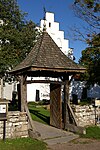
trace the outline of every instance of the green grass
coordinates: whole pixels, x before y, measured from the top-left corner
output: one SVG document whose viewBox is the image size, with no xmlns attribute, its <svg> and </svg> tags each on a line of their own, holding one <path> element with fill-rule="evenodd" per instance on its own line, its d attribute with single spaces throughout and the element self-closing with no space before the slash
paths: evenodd
<svg viewBox="0 0 100 150">
<path fill-rule="evenodd" d="M 46 124 L 49 124 L 50 122 L 50 111 L 45 108 L 41 105 L 39 105 L 35 103 L 32 103 L 32 102 L 28 104 L 29 110 L 31 114 L 33 120 Z"/>
<path fill-rule="evenodd" d="M 82 99 L 79 103 L 79 105 L 83 106 L 86 105 L 91 105 L 93 102 L 93 100 L 89 98 L 85 99 Z"/>
<path fill-rule="evenodd" d="M 82 135 L 82 137 L 87 138 L 100 139 L 100 127 L 96 126 L 94 126 L 86 128 L 86 135 Z"/>
<path fill-rule="evenodd" d="M 8 139 L 4 141 L 0 140 L 0 150 L 47 150 L 46 145 L 46 144 L 41 141 L 30 139 L 32 138 L 19 138 L 17 139 Z"/>
</svg>

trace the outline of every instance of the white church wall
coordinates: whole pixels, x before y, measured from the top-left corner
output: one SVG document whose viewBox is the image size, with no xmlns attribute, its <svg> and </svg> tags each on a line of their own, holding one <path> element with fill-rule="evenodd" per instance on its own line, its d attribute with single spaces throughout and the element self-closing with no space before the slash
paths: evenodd
<svg viewBox="0 0 100 150">
<path fill-rule="evenodd" d="M 69 51 L 68 44 L 69 46 L 69 41 L 66 39 L 65 38 L 62 42 L 63 47 L 62 48 L 62 52 L 66 55 L 68 56 Z M 65 46 L 66 48 L 67 49 L 64 48 Z"/>
<path fill-rule="evenodd" d="M 50 33 L 54 33 L 59 31 L 59 23 L 57 22 L 51 22 L 48 20 L 41 20 L 40 25 L 40 26 L 43 30 L 44 24 L 45 21 L 47 32 Z"/>
<path fill-rule="evenodd" d="M 12 99 L 12 93 L 9 91 L 13 91 L 14 87 L 13 89 L 13 85 L 15 84 L 11 85 L 7 83 L 5 83 L 4 92 L 4 98 L 9 99 L 7 100 Z"/>
<path fill-rule="evenodd" d="M 4 23 L 3 20 L 0 19 L 0 25 L 1 27 Z"/>
<path fill-rule="evenodd" d="M 12 100 L 12 95 L 13 91 L 16 91 L 17 93 L 17 83 L 16 82 L 14 83 L 10 83 L 10 84 L 7 82 L 5 82 L 5 85 L 3 87 L 3 98 L 8 100 Z M 0 99 L 1 97 L 1 91 L 0 93 Z M 1 90 L 1 86 L 0 84 L 0 88 Z"/>
<path fill-rule="evenodd" d="M 54 22 L 54 13 L 46 12 L 45 17 L 46 20 L 50 19 L 49 20 L 49 21 Z"/>
<path fill-rule="evenodd" d="M 42 84 L 38 83 L 34 83 L 30 84 L 27 84 L 27 99 L 28 103 L 30 101 L 36 101 L 36 92 L 38 89 L 39 93 L 39 100 L 47 99 L 48 101 L 50 99 L 49 95 L 50 91 L 49 84 L 40 83 Z M 45 77 L 35 77 L 33 78 L 32 79 L 35 80 L 45 80 Z M 27 80 L 31 80 L 31 79 L 31 77 L 28 77 Z"/>
<path fill-rule="evenodd" d="M 49 84 L 45 84 L 41 83 L 42 84 L 38 83 L 31 83 L 33 84 L 28 84 L 27 87 L 27 99 L 28 103 L 30 101 L 36 101 L 36 92 L 38 89 L 39 93 L 39 100 L 43 100 L 44 99 L 49 100 L 50 99 L 49 95 L 50 91 L 49 88 Z"/>
</svg>

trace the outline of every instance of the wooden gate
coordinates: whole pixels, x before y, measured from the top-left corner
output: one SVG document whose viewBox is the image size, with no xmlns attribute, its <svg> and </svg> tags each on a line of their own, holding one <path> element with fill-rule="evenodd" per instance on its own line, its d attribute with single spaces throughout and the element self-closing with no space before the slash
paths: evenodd
<svg viewBox="0 0 100 150">
<path fill-rule="evenodd" d="M 62 128 L 62 109 L 61 94 L 61 84 L 57 84 L 51 83 L 50 86 L 50 125 L 51 125 L 58 128 Z"/>
</svg>

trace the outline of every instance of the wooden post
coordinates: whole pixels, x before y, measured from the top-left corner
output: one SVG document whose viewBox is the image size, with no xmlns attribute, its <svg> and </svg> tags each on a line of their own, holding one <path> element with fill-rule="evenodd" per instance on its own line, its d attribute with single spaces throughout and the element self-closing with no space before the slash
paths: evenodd
<svg viewBox="0 0 100 150">
<path fill-rule="evenodd" d="M 66 128 L 66 124 L 69 124 L 69 117 L 68 108 L 69 94 L 69 82 L 68 78 L 69 80 L 69 76 L 68 76 L 65 81 L 64 90 L 64 130 Z"/>
<path fill-rule="evenodd" d="M 4 95 L 3 87 L 3 76 L 0 80 L 1 80 L 1 90 L 0 88 L 1 92 L 1 99 L 5 98 L 4 97 L 3 93 Z"/>
<path fill-rule="evenodd" d="M 26 80 L 26 76 L 22 76 L 20 77 L 20 81 L 21 95 L 21 111 L 24 112 L 25 110 L 25 104 L 27 101 L 27 87 Z"/>
<path fill-rule="evenodd" d="M 27 104 L 27 85 L 26 80 L 27 76 L 20 76 L 20 88 L 21 94 L 20 92 L 21 100 L 21 112 L 26 112 L 28 117 L 28 121 L 29 127 L 31 129 L 28 130 L 29 134 L 30 137 L 34 138 L 38 138 L 38 136 L 40 136 L 38 132 L 39 131 L 36 131 L 32 121 L 32 120 Z"/>
<path fill-rule="evenodd" d="M 6 130 L 6 120 L 4 120 L 3 123 L 3 139 L 5 142 Z"/>
</svg>

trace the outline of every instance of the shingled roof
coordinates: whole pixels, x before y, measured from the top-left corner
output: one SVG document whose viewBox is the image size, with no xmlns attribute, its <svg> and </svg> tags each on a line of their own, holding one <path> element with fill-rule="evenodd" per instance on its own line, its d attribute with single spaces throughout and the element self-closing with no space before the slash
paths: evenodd
<svg viewBox="0 0 100 150">
<path fill-rule="evenodd" d="M 45 31 L 46 32 L 43 32 L 39 39 L 37 41 L 35 45 L 31 51 L 23 61 L 10 72 L 15 74 L 22 71 L 22 72 L 26 70 L 28 71 L 45 70 L 55 71 L 62 72 L 84 72 L 85 70 L 85 68 L 84 68 L 67 57 L 60 49 L 53 40 L 49 34 Z"/>
</svg>

